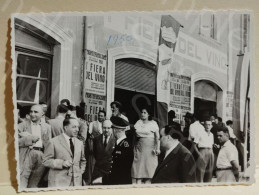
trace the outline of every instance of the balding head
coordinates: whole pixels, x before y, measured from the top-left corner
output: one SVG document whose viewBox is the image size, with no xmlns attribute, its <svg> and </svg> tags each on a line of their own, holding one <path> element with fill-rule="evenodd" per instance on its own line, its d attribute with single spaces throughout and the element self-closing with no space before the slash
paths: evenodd
<svg viewBox="0 0 259 195">
<path fill-rule="evenodd" d="M 109 120 L 105 120 L 103 123 L 103 132 L 104 136 L 110 136 L 112 133 L 112 127 L 111 129 L 112 125 L 112 122 Z"/>
<path fill-rule="evenodd" d="M 30 110 L 30 118 L 32 122 L 39 122 L 42 117 L 44 113 L 43 111 L 43 107 L 41 105 L 37 104 L 38 105 L 33 105 Z"/>
</svg>

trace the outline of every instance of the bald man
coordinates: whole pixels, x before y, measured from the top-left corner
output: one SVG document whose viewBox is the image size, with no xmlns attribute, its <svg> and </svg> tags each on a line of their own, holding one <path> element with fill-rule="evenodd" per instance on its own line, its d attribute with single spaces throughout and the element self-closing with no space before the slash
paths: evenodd
<svg viewBox="0 0 259 195">
<path fill-rule="evenodd" d="M 92 164 L 93 168 L 93 172 L 92 174 L 90 183 L 92 183 L 95 179 L 100 178 L 102 178 L 102 184 L 107 185 L 109 184 L 109 174 L 111 170 L 112 158 L 112 153 L 115 147 L 115 143 L 116 141 L 114 136 L 112 132 L 112 122 L 109 120 L 105 120 L 102 125 L 103 133 L 100 135 L 94 138 L 93 143 L 93 153 L 95 160 L 94 164 Z M 89 184 L 89 180 L 88 178 L 88 182 Z"/>
<path fill-rule="evenodd" d="M 40 105 L 33 105 L 30 110 L 30 119 L 18 124 L 18 136 L 19 148 L 20 182 L 20 188 L 35 188 L 39 187 L 39 183 L 44 174 L 45 168 L 42 164 L 42 158 L 44 149 L 51 138 L 51 127 L 47 123 L 41 122 L 41 119 L 44 114 L 43 107 Z"/>
</svg>

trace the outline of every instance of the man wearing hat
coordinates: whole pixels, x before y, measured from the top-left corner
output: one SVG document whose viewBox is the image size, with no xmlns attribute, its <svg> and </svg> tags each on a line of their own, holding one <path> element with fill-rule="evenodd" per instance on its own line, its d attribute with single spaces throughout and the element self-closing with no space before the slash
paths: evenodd
<svg viewBox="0 0 259 195">
<path fill-rule="evenodd" d="M 179 133 L 179 137 L 180 136 L 182 135 L 181 126 L 181 125 L 173 120 L 176 118 L 175 111 L 171 110 L 168 112 L 168 125 L 173 128 L 173 129 Z"/>
<path fill-rule="evenodd" d="M 114 150 L 112 154 L 112 162 L 113 160 L 112 167 L 110 176 L 110 180 L 109 185 L 128 184 L 132 184 L 131 171 L 134 153 L 133 155 L 133 147 L 131 143 L 127 137 L 126 138 L 125 130 L 129 123 L 125 120 L 117 116 L 112 116 L 114 117 L 111 117 L 112 126 L 115 138 L 117 139 L 116 141 Z"/>
<path fill-rule="evenodd" d="M 191 113 L 187 112 L 186 113 L 183 117 L 184 117 L 185 125 L 184 129 L 183 130 L 183 136 L 186 138 L 190 137 L 189 136 L 189 129 L 193 119 L 191 118 L 193 117 Z"/>
<path fill-rule="evenodd" d="M 60 102 L 60 104 L 67 106 L 71 105 L 70 104 L 70 101 L 67 99 L 62 99 Z"/>
</svg>

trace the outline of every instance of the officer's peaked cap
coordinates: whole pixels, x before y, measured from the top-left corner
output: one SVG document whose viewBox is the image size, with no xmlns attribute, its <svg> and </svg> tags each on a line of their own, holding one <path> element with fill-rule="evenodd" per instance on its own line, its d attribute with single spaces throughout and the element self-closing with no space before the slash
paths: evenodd
<svg viewBox="0 0 259 195">
<path fill-rule="evenodd" d="M 112 116 L 110 119 L 112 123 L 112 125 L 114 128 L 123 129 L 125 129 L 128 125 L 129 127 L 129 122 L 128 122 L 122 118 L 117 116 Z"/>
</svg>

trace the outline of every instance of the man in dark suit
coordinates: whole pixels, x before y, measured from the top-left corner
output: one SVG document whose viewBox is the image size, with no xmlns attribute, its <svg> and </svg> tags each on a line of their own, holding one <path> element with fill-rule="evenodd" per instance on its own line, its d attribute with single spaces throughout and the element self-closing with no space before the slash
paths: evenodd
<svg viewBox="0 0 259 195">
<path fill-rule="evenodd" d="M 79 130 L 77 138 L 82 141 L 84 145 L 85 145 L 85 144 L 87 137 L 87 132 L 88 128 L 85 120 L 82 119 L 77 116 L 76 107 L 77 106 L 70 105 L 68 106 L 69 112 L 68 110 L 67 115 L 69 115 L 69 116 L 77 119 L 79 124 Z"/>
<path fill-rule="evenodd" d="M 114 116 L 115 117 L 111 117 L 112 126 L 114 135 L 116 139 L 116 143 L 115 148 L 112 154 L 112 162 L 113 160 L 112 166 L 111 173 L 109 176 L 109 184 L 112 185 L 127 184 L 131 184 L 132 182 L 131 173 L 131 169 L 134 155 L 133 152 L 133 147 L 128 137 L 126 137 L 125 131 L 129 123 L 125 120 L 120 117 Z"/>
<path fill-rule="evenodd" d="M 112 132 L 112 124 L 110 120 L 105 120 L 102 125 L 103 133 L 95 138 L 94 137 L 93 144 L 93 154 L 95 159 L 95 163 L 91 166 L 94 166 L 93 171 L 91 178 L 85 178 L 86 183 L 89 184 L 93 182 L 93 181 L 97 183 L 98 183 L 97 178 L 102 178 L 102 184 L 107 185 L 109 184 L 109 175 L 111 170 L 112 160 L 112 153 L 115 147 L 115 144 L 116 140 Z M 83 176 L 88 177 L 88 173 Z"/>
<path fill-rule="evenodd" d="M 52 137 L 55 137 L 63 133 L 64 133 L 63 126 L 63 122 L 68 111 L 69 111 L 68 106 L 64 105 L 65 104 L 60 104 L 59 106 L 58 104 L 57 111 L 57 116 L 53 119 L 48 120 L 47 122 L 51 127 Z"/>
<path fill-rule="evenodd" d="M 183 134 L 182 133 L 181 129 L 181 125 L 173 120 L 176 118 L 175 111 L 171 110 L 168 112 L 168 125 L 174 128 L 174 130 L 175 130 L 179 132 L 179 135 Z"/>
<path fill-rule="evenodd" d="M 161 150 L 165 151 L 165 156 L 162 162 L 158 166 L 156 170 L 152 179 L 152 183 L 192 183 L 196 182 L 196 171 L 195 162 L 192 155 L 187 148 L 184 147 L 178 140 L 178 134 L 173 132 L 175 131 L 170 128 L 166 128 L 161 130 L 160 135 L 161 133 Z"/>
</svg>

